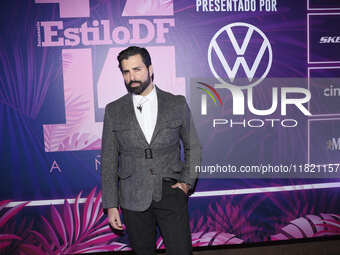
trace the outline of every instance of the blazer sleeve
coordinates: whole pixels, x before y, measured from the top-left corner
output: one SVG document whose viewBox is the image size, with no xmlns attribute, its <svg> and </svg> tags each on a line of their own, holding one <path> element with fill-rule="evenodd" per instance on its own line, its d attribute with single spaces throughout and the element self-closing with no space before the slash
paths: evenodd
<svg viewBox="0 0 340 255">
<path fill-rule="evenodd" d="M 118 168 L 118 156 L 119 151 L 118 144 L 115 132 L 113 132 L 113 115 L 110 111 L 110 105 L 107 105 L 105 109 L 102 138 L 101 157 L 101 172 L 102 194 L 102 198 L 103 208 L 118 208 L 118 174 L 117 176 Z"/>
<path fill-rule="evenodd" d="M 198 176 L 198 172 L 194 171 L 196 166 L 200 166 L 201 160 L 201 147 L 199 139 L 193 120 L 191 112 L 184 96 L 181 96 L 182 103 L 183 107 L 183 124 L 180 129 L 180 137 L 183 143 L 185 167 L 181 175 L 180 181 L 189 184 L 193 188 L 196 180 Z"/>
</svg>

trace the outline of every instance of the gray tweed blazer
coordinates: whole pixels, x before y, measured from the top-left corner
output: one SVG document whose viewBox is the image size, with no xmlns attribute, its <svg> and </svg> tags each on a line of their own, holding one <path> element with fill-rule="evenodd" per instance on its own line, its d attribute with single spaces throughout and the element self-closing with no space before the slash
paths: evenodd
<svg viewBox="0 0 340 255">
<path fill-rule="evenodd" d="M 137 211 L 147 210 L 153 200 L 158 201 L 162 198 L 162 177 L 176 178 L 179 182 L 189 183 L 193 188 L 198 175 L 195 171 L 195 166 L 200 165 L 201 157 L 201 147 L 188 105 L 184 96 L 177 96 L 162 90 L 155 86 L 157 92 L 158 106 L 158 111 L 156 124 L 150 144 L 146 140 L 135 114 L 133 106 L 132 95 L 129 93 L 106 106 L 105 111 L 102 140 L 101 171 L 103 208 L 111 208 L 120 206 L 126 209 Z M 184 151 L 184 162 L 180 160 L 181 139 Z"/>
</svg>

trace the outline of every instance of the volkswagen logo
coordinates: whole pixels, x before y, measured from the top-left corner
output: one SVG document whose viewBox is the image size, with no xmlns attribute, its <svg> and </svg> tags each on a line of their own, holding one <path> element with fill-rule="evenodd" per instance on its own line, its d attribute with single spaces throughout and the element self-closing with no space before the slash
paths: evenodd
<svg viewBox="0 0 340 255">
<path fill-rule="evenodd" d="M 224 86 L 231 88 L 238 88 L 245 89 L 253 87 L 262 82 L 268 74 L 272 64 L 272 49 L 268 39 L 262 31 L 253 25 L 247 23 L 237 22 L 225 26 L 218 30 L 211 40 L 208 50 L 208 61 L 210 69 L 217 80 Z M 258 43 L 258 39 L 255 40 L 253 37 L 260 38 L 260 46 L 256 55 L 251 65 L 246 59 L 247 50 L 249 54 L 249 45 L 252 43 Z M 230 41 L 232 48 L 237 56 L 234 62 L 224 54 L 226 46 L 222 42 L 226 40 L 225 38 Z M 235 78 L 241 78 L 239 73 L 241 66 L 249 82 L 246 84 L 236 84 Z M 243 41 L 239 44 L 240 40 L 237 40 L 235 36 L 234 31 L 241 28 L 246 31 Z M 220 75 L 216 72 L 217 66 L 222 66 L 226 74 Z M 265 66 L 264 70 L 259 73 L 256 72 L 260 64 Z M 213 53 L 218 57 L 213 59 L 220 62 L 215 62 L 215 67 L 212 59 Z M 256 73 L 258 75 L 259 79 L 254 79 Z M 268 52 L 268 54 L 264 53 Z"/>
</svg>

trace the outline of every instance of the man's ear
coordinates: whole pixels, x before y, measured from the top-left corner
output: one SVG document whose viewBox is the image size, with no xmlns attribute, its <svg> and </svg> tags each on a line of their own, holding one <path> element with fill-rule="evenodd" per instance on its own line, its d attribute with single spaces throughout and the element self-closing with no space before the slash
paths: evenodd
<svg viewBox="0 0 340 255">
<path fill-rule="evenodd" d="M 148 68 L 150 76 L 151 78 L 153 74 L 153 68 L 151 64 Z"/>
</svg>

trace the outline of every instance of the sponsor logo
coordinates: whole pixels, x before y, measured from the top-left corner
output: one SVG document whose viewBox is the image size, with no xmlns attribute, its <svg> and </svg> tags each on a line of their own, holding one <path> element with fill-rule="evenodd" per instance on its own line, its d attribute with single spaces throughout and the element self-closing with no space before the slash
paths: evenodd
<svg viewBox="0 0 340 255">
<path fill-rule="evenodd" d="M 294 119 L 287 119 L 269 118 L 279 109 L 281 116 L 287 116 L 287 105 L 294 105 L 300 112 L 306 116 L 312 116 L 304 104 L 308 103 L 311 98 L 311 94 L 308 89 L 297 87 L 272 87 L 271 105 L 265 109 L 261 109 L 254 104 L 254 88 L 265 80 L 270 70 L 273 59 L 272 49 L 269 41 L 265 34 L 258 28 L 250 24 L 238 22 L 224 26 L 217 31 L 212 38 L 208 50 L 208 63 L 212 73 L 219 83 L 214 85 L 216 89 L 227 89 L 232 95 L 232 115 L 244 116 L 248 112 L 256 116 L 266 116 L 266 118 L 244 119 L 213 119 L 212 124 L 214 128 L 218 126 L 232 127 L 236 126 L 253 128 L 272 127 L 279 125 L 282 127 L 297 127 L 298 121 Z M 219 95 L 213 87 L 205 83 L 199 82 L 199 84 L 203 85 L 209 89 L 198 88 L 206 93 L 201 95 L 201 115 L 207 115 L 207 93 L 216 105 L 218 105 L 213 94 L 219 99 L 220 105 L 224 105 Z M 230 45 L 235 57 L 233 57 L 226 45 Z M 269 82 L 280 82 L 283 80 L 277 79 Z M 242 33 L 236 33 L 239 29 Z"/>
<path fill-rule="evenodd" d="M 262 31 L 253 25 L 245 23 L 237 22 L 225 26 L 218 30 L 211 40 L 208 50 L 208 62 L 212 73 L 219 82 L 231 88 L 237 88 L 241 86 L 243 88 L 250 88 L 255 86 L 262 82 L 268 74 L 272 64 L 272 49 L 268 39 Z M 248 65 L 245 57 L 247 52 L 249 52 L 249 44 L 256 42 L 255 37 L 255 33 L 262 39 L 262 43 L 251 66 Z M 220 43 L 226 35 L 228 38 L 237 56 L 235 61 L 232 66 L 231 60 L 223 54 L 223 46 L 225 45 Z M 239 73 L 241 66 L 249 81 L 247 85 L 235 84 L 235 79 Z M 239 28 L 247 30 L 247 32 L 241 44 L 241 46 L 235 36 L 234 31 Z M 255 80 L 254 77 L 257 70 L 261 62 L 266 61 L 266 68 L 262 72 L 259 79 Z M 221 77 L 216 70 L 218 65 L 222 65 L 223 68 L 227 77 Z M 219 63 L 213 62 L 213 54 L 216 54 Z M 267 58 L 264 57 L 266 52 L 268 52 Z"/>
<path fill-rule="evenodd" d="M 326 142 L 327 146 L 327 150 L 332 151 L 340 151 L 340 137 L 338 138 L 332 138 L 330 139 Z"/>
<path fill-rule="evenodd" d="M 322 38 L 321 36 L 319 43 L 322 44 L 335 44 L 340 43 L 340 36 L 323 36 Z"/>
<path fill-rule="evenodd" d="M 330 97 L 331 96 L 340 96 L 340 88 L 335 87 L 332 85 L 330 85 L 330 87 L 324 89 L 323 92 L 324 96 Z"/>
</svg>

